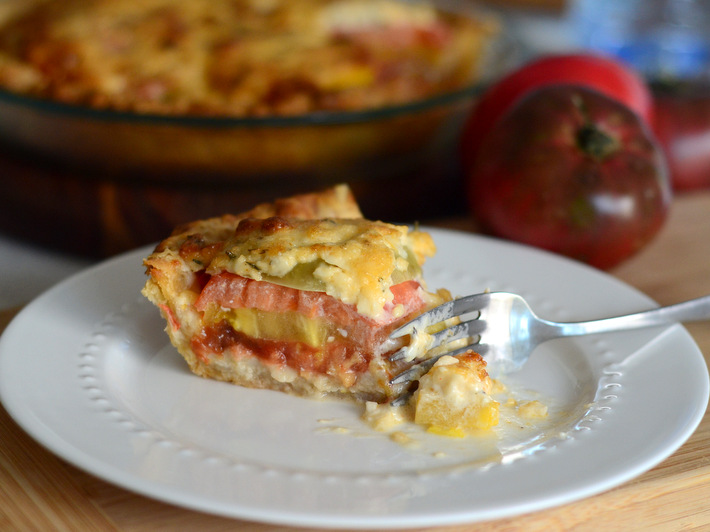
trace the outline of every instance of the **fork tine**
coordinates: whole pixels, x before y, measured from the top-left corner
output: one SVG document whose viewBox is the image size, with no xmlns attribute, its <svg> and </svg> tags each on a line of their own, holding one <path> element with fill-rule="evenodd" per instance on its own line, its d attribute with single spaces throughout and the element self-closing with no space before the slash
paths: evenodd
<svg viewBox="0 0 710 532">
<path fill-rule="evenodd" d="M 432 325 L 446 320 L 456 316 L 460 316 L 472 312 L 481 310 L 486 307 L 490 299 L 490 294 L 486 293 L 480 293 L 449 301 L 422 314 L 416 318 L 396 329 L 390 334 L 390 338 L 397 338 L 411 333 L 414 329 L 423 330 Z"/>
<path fill-rule="evenodd" d="M 450 327 L 431 335 L 430 336 L 423 351 L 428 351 L 441 345 L 441 344 L 477 335 L 484 331 L 486 326 L 485 322 L 476 318 L 471 320 L 453 325 Z M 401 348 L 388 358 L 392 361 L 398 361 L 409 357 L 411 344 Z"/>
<path fill-rule="evenodd" d="M 414 365 L 398 374 L 389 381 L 389 385 L 394 385 L 401 384 L 415 380 L 417 375 L 421 373 L 422 374 L 429 370 L 441 355 L 426 360 Z"/>
<path fill-rule="evenodd" d="M 442 357 L 446 355 L 453 356 L 457 356 L 472 350 L 482 355 L 487 351 L 487 346 L 483 344 L 479 344 L 474 342 L 465 346 L 446 352 L 439 354 L 414 365 L 395 376 L 388 382 L 392 385 L 402 384 L 414 380 L 416 375 L 420 376 L 427 371 Z"/>
</svg>

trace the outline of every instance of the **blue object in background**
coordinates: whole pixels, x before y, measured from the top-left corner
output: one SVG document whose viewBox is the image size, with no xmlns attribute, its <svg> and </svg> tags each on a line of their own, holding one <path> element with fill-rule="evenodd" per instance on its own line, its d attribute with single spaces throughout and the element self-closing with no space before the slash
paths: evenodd
<svg viewBox="0 0 710 532">
<path fill-rule="evenodd" d="M 615 56 L 633 66 L 651 80 L 710 78 L 710 0 L 570 0 L 568 18 L 574 38 L 579 46 Z"/>
</svg>

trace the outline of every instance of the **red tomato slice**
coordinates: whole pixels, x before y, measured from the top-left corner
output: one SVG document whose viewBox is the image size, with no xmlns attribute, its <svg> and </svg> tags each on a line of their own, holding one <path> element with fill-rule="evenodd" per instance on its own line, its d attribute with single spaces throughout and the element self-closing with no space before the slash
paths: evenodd
<svg viewBox="0 0 710 532">
<path fill-rule="evenodd" d="M 195 309 L 204 311 L 211 302 L 225 308 L 253 308 L 273 312 L 295 311 L 310 317 L 327 317 L 334 322 L 345 323 L 358 320 L 370 321 L 378 326 L 397 320 L 390 312 L 394 306 L 402 304 L 406 315 L 422 310 L 425 304 L 421 296 L 420 284 L 412 279 L 390 287 L 393 297 L 392 304 L 385 307 L 385 314 L 379 322 L 360 316 L 353 305 L 348 305 L 322 292 L 312 291 L 303 291 L 264 281 L 257 281 L 226 272 L 212 276 L 195 302 Z"/>
<path fill-rule="evenodd" d="M 483 94 L 468 120 L 464 133 L 462 145 L 462 157 L 467 169 L 477 153 L 483 140 L 497 121 L 519 98 L 533 89 L 556 84 L 572 84 L 593 89 L 621 102 L 637 114 L 648 124 L 652 124 L 653 114 L 653 100 L 650 90 L 644 80 L 632 70 L 616 60 L 598 55 L 582 54 L 546 56 L 531 62 L 502 79 Z"/>
</svg>

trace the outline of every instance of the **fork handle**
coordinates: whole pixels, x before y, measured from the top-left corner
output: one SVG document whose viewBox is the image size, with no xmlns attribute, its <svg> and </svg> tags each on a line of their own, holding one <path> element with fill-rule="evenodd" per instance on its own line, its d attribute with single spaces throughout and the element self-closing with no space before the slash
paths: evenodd
<svg viewBox="0 0 710 532">
<path fill-rule="evenodd" d="M 632 314 L 603 319 L 580 322 L 560 323 L 548 322 L 556 332 L 553 336 L 573 336 L 645 328 L 682 322 L 699 321 L 710 319 L 710 295 L 671 305 Z"/>
</svg>

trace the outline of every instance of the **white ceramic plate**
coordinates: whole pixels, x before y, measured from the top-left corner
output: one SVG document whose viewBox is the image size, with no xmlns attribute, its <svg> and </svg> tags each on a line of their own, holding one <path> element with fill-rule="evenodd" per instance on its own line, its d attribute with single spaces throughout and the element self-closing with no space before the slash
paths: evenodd
<svg viewBox="0 0 710 532">
<path fill-rule="evenodd" d="M 357 406 L 336 402 L 317 402 L 268 391 L 247 389 L 194 377 L 168 342 L 156 309 L 138 294 L 145 278 L 141 262 L 148 248 L 115 258 L 63 282 L 27 306 L 10 325 L 0 340 L 0 396 L 7 410 L 27 432 L 62 458 L 104 479 L 148 496 L 206 512 L 265 522 L 316 527 L 379 528 L 437 525 L 494 519 L 547 508 L 589 496 L 625 482 L 664 460 L 690 436 L 703 416 L 708 400 L 708 374 L 704 359 L 686 330 L 679 325 L 649 331 L 554 341 L 539 349 L 522 372 L 509 378 L 510 389 L 548 403 L 551 412 L 544 423 L 522 430 L 510 425 L 496 437 L 456 440 L 412 432 L 417 447 L 404 446 L 362 424 Z M 650 308 L 654 302 L 608 275 L 540 251 L 467 234 L 432 230 L 440 253 L 424 267 L 430 288 L 446 286 L 457 296 L 488 289 L 516 291 L 526 297 L 542 317 L 564 320 L 586 319 Z"/>
</svg>

